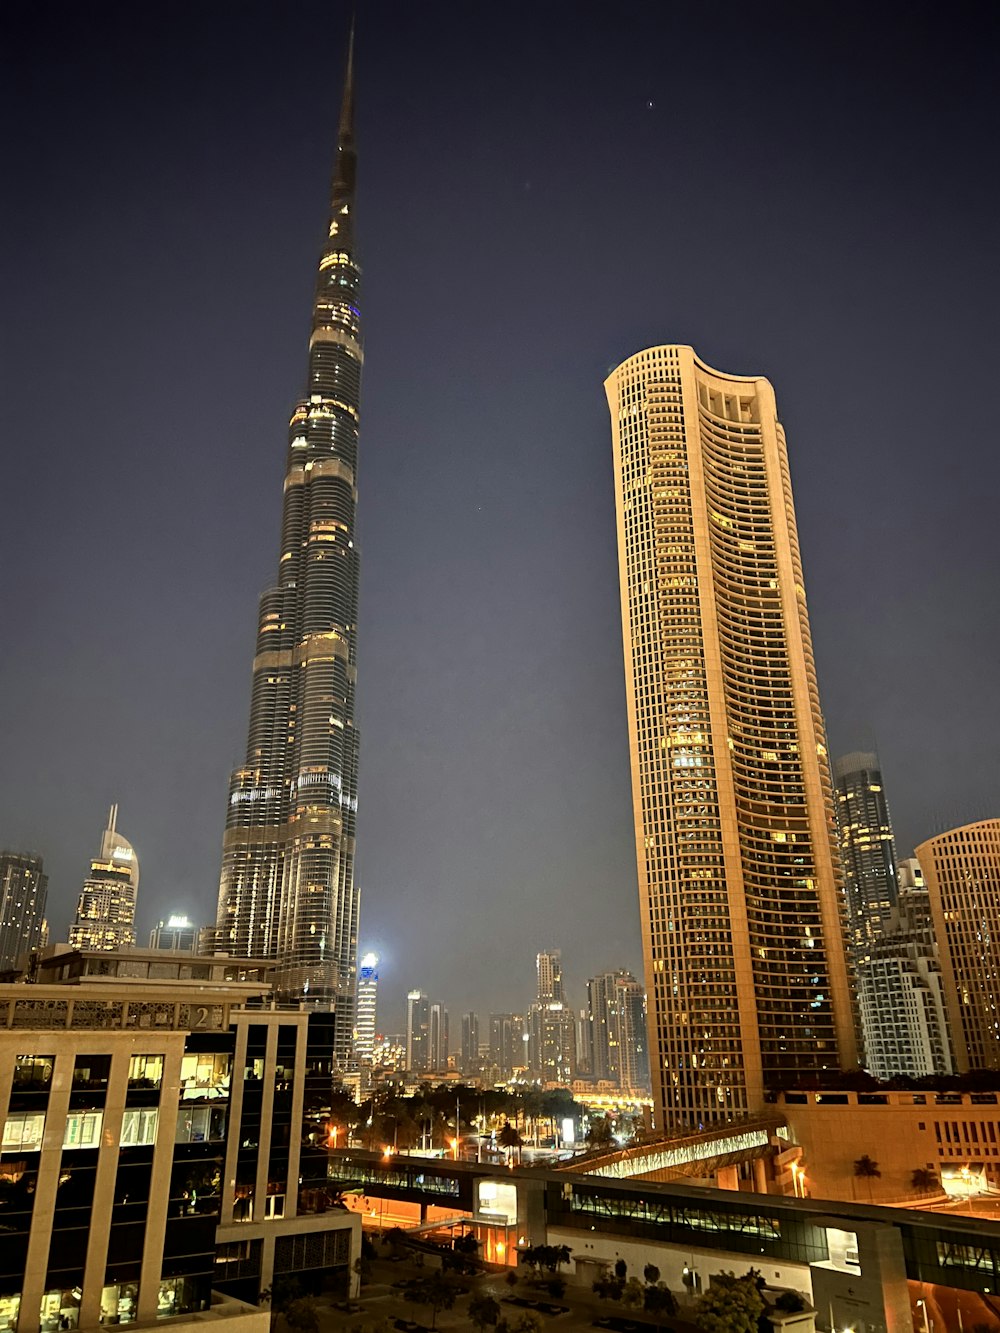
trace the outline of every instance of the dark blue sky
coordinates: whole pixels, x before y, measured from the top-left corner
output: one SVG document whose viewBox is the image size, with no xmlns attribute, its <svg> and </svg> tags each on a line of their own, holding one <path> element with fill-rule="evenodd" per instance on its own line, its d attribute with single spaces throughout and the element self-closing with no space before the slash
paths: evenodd
<svg viewBox="0 0 1000 1333">
<path fill-rule="evenodd" d="M 997 128 L 990 10 L 981 6 L 769 4 L 750 7 L 564 3 L 412 5 L 362 0 L 358 22 L 360 205 L 366 344 L 361 473 L 361 943 L 384 952 L 382 1026 L 400 1027 L 404 989 L 420 985 L 454 1010 L 515 1008 L 528 1000 L 536 949 L 560 945 L 573 1003 L 594 970 L 639 963 L 605 374 L 646 344 L 688 341 L 713 366 L 772 379 L 788 438 L 824 710 L 834 754 L 878 740 L 902 855 L 935 829 L 998 811 L 997 666 Z M 229 767 L 243 755 L 257 596 L 275 571 L 287 416 L 304 377 L 309 305 L 339 102 L 347 10 L 343 4 L 8 4 L 2 93 L 8 130 L 3 359 L 3 649 L 0 661 L 0 844 L 39 849 L 51 874 L 51 926 L 62 937 L 111 801 L 141 857 L 140 927 L 173 909 L 213 918 Z"/>
</svg>

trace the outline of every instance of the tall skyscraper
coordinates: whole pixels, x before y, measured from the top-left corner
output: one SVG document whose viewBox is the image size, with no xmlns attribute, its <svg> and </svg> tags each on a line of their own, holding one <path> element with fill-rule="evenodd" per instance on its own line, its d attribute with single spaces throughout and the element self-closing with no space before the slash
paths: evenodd
<svg viewBox="0 0 1000 1333">
<path fill-rule="evenodd" d="M 502 1082 L 510 1079 L 515 1069 L 522 1070 L 526 1067 L 528 1059 L 526 1048 L 526 1027 L 523 1015 L 505 1014 L 490 1014 L 489 1043 L 489 1060 L 490 1076 L 493 1081 Z"/>
<path fill-rule="evenodd" d="M 892 827 L 879 760 L 876 754 L 857 752 L 838 759 L 833 767 L 837 822 L 847 910 L 848 948 L 855 964 L 863 960 L 866 949 L 884 934 L 897 901 L 897 861 Z"/>
<path fill-rule="evenodd" d="M 430 1047 L 430 1019 L 431 1007 L 429 998 L 419 990 L 408 991 L 407 1000 L 406 1069 L 411 1073 L 426 1072 L 430 1067 L 431 1052 Z"/>
<path fill-rule="evenodd" d="M 917 847 L 916 854 L 926 882 L 934 928 L 940 950 L 940 961 L 955 1061 L 959 1073 L 972 1069 L 1000 1069 L 1000 819 L 990 819 L 963 826 L 933 837 Z"/>
<path fill-rule="evenodd" d="M 117 803 L 110 808 L 108 825 L 103 834 L 100 853 L 91 863 L 89 875 L 84 882 L 79 900 L 76 918 L 69 931 L 69 944 L 75 948 L 113 950 L 135 947 L 135 911 L 140 872 L 138 859 L 130 842 L 119 834 L 116 828 L 118 809 Z"/>
<path fill-rule="evenodd" d="M 46 906 L 48 877 L 44 872 L 42 858 L 36 855 L 6 850 L 0 852 L 0 972 L 22 966 L 31 952 L 40 947 Z"/>
<path fill-rule="evenodd" d="M 560 950 L 547 950 L 536 954 L 537 999 L 529 1011 L 529 1063 L 533 1076 L 544 1084 L 568 1084 L 574 1075 L 576 1062 L 576 1028 L 575 1015 L 565 1002 Z"/>
<path fill-rule="evenodd" d="M 363 1065 L 371 1065 L 375 1045 L 378 975 L 378 956 L 371 952 L 362 956 L 358 974 L 354 1046 L 356 1058 Z"/>
<path fill-rule="evenodd" d="M 536 956 L 537 997 L 538 1003 L 563 1002 L 564 998 L 562 980 L 561 951 L 557 949 L 539 952 Z"/>
<path fill-rule="evenodd" d="M 320 256 L 313 307 L 306 388 L 291 416 L 277 582 L 261 596 L 246 761 L 231 777 L 217 920 L 217 947 L 234 955 L 277 959 L 276 988 L 279 1001 L 336 1013 L 335 1053 L 342 1064 L 349 1059 L 353 1025 L 359 897 L 354 881 L 358 754 L 355 709 L 358 560 L 355 525 L 360 380 L 363 359 L 354 224 L 356 158 L 354 145 L 352 64 L 349 57 L 341 111 L 327 237 Z"/>
<path fill-rule="evenodd" d="M 461 1072 L 466 1076 L 477 1076 L 481 1070 L 481 1065 L 479 1047 L 479 1022 L 478 1013 L 468 1012 L 462 1015 L 461 1040 Z"/>
<path fill-rule="evenodd" d="M 722 1120 L 762 1108 L 765 1088 L 805 1073 L 855 1064 L 854 1026 L 845 959 L 830 772 L 817 687 L 784 436 L 769 381 L 712 371 L 687 346 L 660 346 L 629 357 L 605 382 L 613 430 L 620 581 L 634 817 L 641 905 L 655 1120 L 659 1128 Z"/>
<path fill-rule="evenodd" d="M 929 897 L 918 862 L 911 858 L 899 862 L 896 904 L 879 939 L 869 945 L 857 970 L 858 1001 L 865 1044 L 865 1068 L 875 1077 L 886 1080 L 902 1074 L 916 1078 L 953 1073 L 953 1062 L 939 952 L 933 928 Z"/>
<path fill-rule="evenodd" d="M 594 1079 L 612 1082 L 625 1091 L 647 1090 L 649 1085 L 649 1069 L 646 1024 L 645 994 L 641 985 L 629 971 L 619 970 L 601 974 L 587 982 L 588 1001 L 587 1022 L 590 1070 Z"/>
<path fill-rule="evenodd" d="M 439 1003 L 431 1003 L 429 1014 L 429 1068 L 434 1071 L 442 1071 L 448 1069 L 449 1047 L 449 1015 L 446 1007 Z"/>
</svg>

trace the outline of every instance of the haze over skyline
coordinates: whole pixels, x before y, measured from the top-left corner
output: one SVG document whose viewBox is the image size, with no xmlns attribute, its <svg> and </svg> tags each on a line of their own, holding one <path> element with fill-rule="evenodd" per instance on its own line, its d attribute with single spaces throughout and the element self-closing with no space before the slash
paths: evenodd
<svg viewBox="0 0 1000 1333">
<path fill-rule="evenodd" d="M 359 649 L 361 947 L 381 953 L 380 1026 L 395 1030 L 406 989 L 418 986 L 456 1012 L 509 1008 L 531 998 L 535 952 L 560 947 L 571 1000 L 579 1006 L 587 976 L 614 966 L 640 970 L 605 374 L 642 346 L 687 342 L 710 364 L 770 378 L 786 430 L 822 700 L 833 755 L 878 744 L 901 857 L 937 829 L 997 812 L 997 564 L 991 507 L 999 472 L 989 407 L 996 362 L 995 174 L 986 169 L 996 128 L 983 11 L 959 6 L 945 31 L 931 6 L 818 12 L 772 4 L 749 27 L 724 7 L 700 14 L 651 5 L 565 5 L 408 9 L 378 1 L 362 6 L 358 27 L 359 232 L 367 326 L 359 510 L 363 562 Z M 346 5 L 218 5 L 19 9 L 7 47 L 5 87 L 20 201 L 3 255 L 9 314 L 5 353 L 7 635 L 0 698 L 0 844 L 44 855 L 54 938 L 63 938 L 109 803 L 143 863 L 138 939 L 172 910 L 214 920 L 228 774 L 244 746 L 257 596 L 273 575 L 288 415 L 302 384 L 312 278 L 324 220 L 348 17 Z M 297 53 L 321 39 L 329 54 L 327 82 L 302 81 Z"/>
</svg>

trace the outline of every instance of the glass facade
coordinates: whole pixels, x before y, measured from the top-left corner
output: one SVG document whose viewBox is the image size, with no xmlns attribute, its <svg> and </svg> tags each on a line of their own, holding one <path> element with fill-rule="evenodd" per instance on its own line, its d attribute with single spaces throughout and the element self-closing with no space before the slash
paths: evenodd
<svg viewBox="0 0 1000 1333">
<path fill-rule="evenodd" d="M 278 959 L 275 981 L 278 1000 L 337 1014 L 336 1054 L 343 1064 L 350 1058 L 353 1028 L 358 910 L 353 868 L 357 801 L 358 738 L 355 722 L 358 555 L 355 530 L 357 453 L 362 352 L 359 271 L 354 240 L 355 173 L 352 78 L 349 64 L 340 124 L 327 242 L 320 257 L 315 293 L 306 391 L 291 415 L 277 583 L 261 596 L 246 761 L 231 777 L 217 920 L 218 947 L 236 956 Z"/>
</svg>

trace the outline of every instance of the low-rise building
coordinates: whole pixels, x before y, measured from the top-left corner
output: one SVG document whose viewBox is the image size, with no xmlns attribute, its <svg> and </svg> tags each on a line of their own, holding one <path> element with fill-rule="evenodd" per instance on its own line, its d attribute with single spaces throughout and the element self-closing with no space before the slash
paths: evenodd
<svg viewBox="0 0 1000 1333">
<path fill-rule="evenodd" d="M 297 1274 L 308 1286 L 332 1268 L 347 1287 L 359 1242 L 357 1224 L 344 1212 L 326 1210 L 326 1147 L 309 1130 L 311 1113 L 322 1123 L 322 1089 L 331 1090 L 329 1034 L 310 1032 L 311 1015 L 267 1009 L 269 990 L 261 963 L 154 952 L 63 951 L 41 962 L 35 984 L 0 984 L 0 1230 L 0 1327 L 31 1333 L 151 1320 L 240 1313 L 212 1293 L 226 1290 L 252 1302 L 276 1274 Z M 231 1230 L 238 1224 L 241 1257 L 234 1256 Z"/>
</svg>

